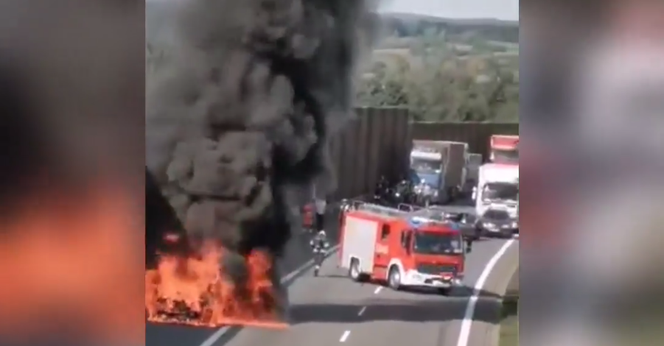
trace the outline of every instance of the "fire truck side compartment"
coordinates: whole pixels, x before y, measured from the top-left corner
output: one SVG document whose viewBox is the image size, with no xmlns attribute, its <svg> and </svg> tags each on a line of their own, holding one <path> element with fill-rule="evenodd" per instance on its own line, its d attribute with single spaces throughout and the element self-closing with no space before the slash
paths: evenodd
<svg viewBox="0 0 664 346">
<path fill-rule="evenodd" d="M 375 250 L 378 228 L 379 230 L 379 222 L 365 219 L 355 216 L 347 214 L 344 222 L 341 265 L 342 268 L 349 268 L 353 258 L 359 259 L 359 268 L 362 273 L 370 273 L 373 271 Z"/>
</svg>

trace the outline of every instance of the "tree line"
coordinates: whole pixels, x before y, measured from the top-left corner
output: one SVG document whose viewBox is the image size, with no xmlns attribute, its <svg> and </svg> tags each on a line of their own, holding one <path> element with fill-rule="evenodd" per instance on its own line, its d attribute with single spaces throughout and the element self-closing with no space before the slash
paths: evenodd
<svg viewBox="0 0 664 346">
<path fill-rule="evenodd" d="M 447 121 L 518 122 L 519 113 L 518 45 L 506 46 L 499 43 L 488 41 L 481 37 L 470 35 L 459 41 L 458 36 L 451 39 L 447 33 L 429 30 L 422 35 L 406 38 L 396 35 L 386 38 L 387 42 L 374 51 L 372 63 L 359 81 L 357 99 L 359 105 L 373 107 L 408 107 L 416 119 L 422 121 Z"/>
<path fill-rule="evenodd" d="M 450 34 L 431 27 L 419 36 L 403 36 L 395 34 L 385 38 L 382 43 L 374 52 L 372 61 L 358 82 L 356 98 L 358 106 L 375 107 L 408 107 L 417 121 L 453 122 L 477 121 L 482 122 L 519 122 L 519 108 L 518 44 L 510 46 L 490 41 L 481 36 L 470 33 Z M 146 44 L 147 71 L 151 74 L 169 61 L 169 56 L 163 44 Z"/>
</svg>

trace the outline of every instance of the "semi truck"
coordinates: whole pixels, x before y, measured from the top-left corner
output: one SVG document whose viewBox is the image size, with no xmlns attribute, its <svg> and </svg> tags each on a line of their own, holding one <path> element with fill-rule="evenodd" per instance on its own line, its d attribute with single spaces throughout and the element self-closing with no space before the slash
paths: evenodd
<svg viewBox="0 0 664 346">
<path fill-rule="evenodd" d="M 469 155 L 468 144 L 463 142 L 414 140 L 410 156 L 410 171 L 420 179 L 415 191 L 418 198 L 424 205 L 445 203 L 455 199 L 466 189 L 467 170 Z"/>
<path fill-rule="evenodd" d="M 519 156 L 519 135 L 492 135 L 490 138 L 490 162 L 497 163 L 514 164 L 518 164 Z"/>
<path fill-rule="evenodd" d="M 408 211 L 372 204 L 358 202 L 341 214 L 340 236 L 339 267 L 346 269 L 349 277 L 355 281 L 369 280 L 387 283 L 390 288 L 397 290 L 404 287 L 424 287 L 436 289 L 442 294 L 448 293 L 450 289 L 461 284 L 464 276 L 466 254 L 472 250 L 472 241 L 465 242 L 459 229 L 451 222 L 433 220 L 426 217 L 426 210 Z"/>
<path fill-rule="evenodd" d="M 471 189 L 476 186 L 479 178 L 479 169 L 483 163 L 483 159 L 482 154 L 476 153 L 470 153 L 468 156 L 467 172 L 466 179 L 466 183 L 471 186 Z"/>
</svg>

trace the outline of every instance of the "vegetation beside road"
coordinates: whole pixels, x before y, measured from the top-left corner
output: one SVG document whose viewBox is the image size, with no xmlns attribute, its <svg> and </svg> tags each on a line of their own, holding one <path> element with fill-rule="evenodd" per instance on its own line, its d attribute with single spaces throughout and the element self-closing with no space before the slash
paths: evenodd
<svg viewBox="0 0 664 346">
<path fill-rule="evenodd" d="M 370 60 L 357 84 L 356 105 L 364 107 L 401 107 L 410 109 L 415 120 L 437 122 L 519 122 L 519 22 L 488 19 L 457 20 L 411 14 L 385 13 L 382 16 L 385 35 L 374 49 Z M 150 75 L 172 61 L 170 50 L 176 37 L 170 27 L 169 4 L 149 1 L 146 5 L 146 72 Z M 148 78 L 148 83 L 155 78 Z"/>
<path fill-rule="evenodd" d="M 519 346 L 519 326 L 518 313 L 519 291 L 519 274 L 518 269 L 510 281 L 503 302 L 503 306 L 500 327 L 500 333 L 499 346 Z"/>
<path fill-rule="evenodd" d="M 357 98 L 358 105 L 370 107 L 407 107 L 418 121 L 452 122 L 470 121 L 491 122 L 518 122 L 519 88 L 519 65 L 518 22 L 471 20 L 452 20 L 419 15 L 385 14 L 383 19 L 389 34 L 383 38 L 373 52 L 372 59 L 360 82 Z"/>
</svg>

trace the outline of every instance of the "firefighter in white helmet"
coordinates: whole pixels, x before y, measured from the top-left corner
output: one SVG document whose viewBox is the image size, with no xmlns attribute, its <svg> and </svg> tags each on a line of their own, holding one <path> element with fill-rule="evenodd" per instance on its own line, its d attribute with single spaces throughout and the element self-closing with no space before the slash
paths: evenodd
<svg viewBox="0 0 664 346">
<path fill-rule="evenodd" d="M 325 199 L 317 199 L 315 201 L 315 223 L 314 221 L 315 228 L 318 232 L 310 242 L 314 255 L 315 264 L 314 273 L 317 276 L 326 251 L 329 245 L 324 227 L 325 218 L 325 214 L 327 203 Z"/>
</svg>

